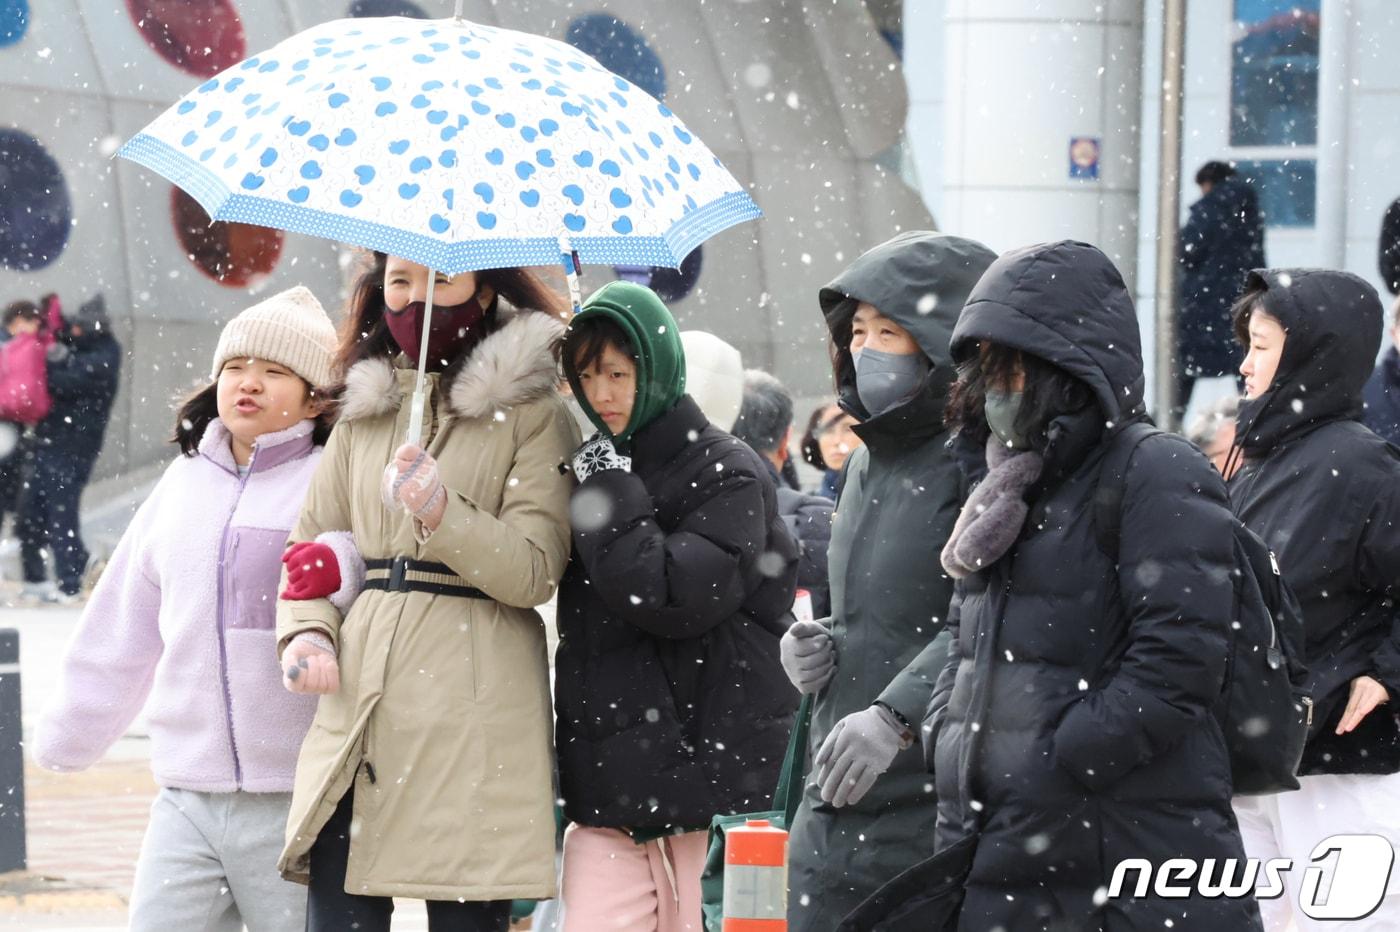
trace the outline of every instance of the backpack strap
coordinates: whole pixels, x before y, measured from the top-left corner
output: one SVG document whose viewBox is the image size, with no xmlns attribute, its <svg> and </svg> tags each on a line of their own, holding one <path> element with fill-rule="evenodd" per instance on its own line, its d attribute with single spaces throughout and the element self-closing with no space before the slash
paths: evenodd
<svg viewBox="0 0 1400 932">
<path fill-rule="evenodd" d="M 1127 425 L 1115 433 L 1109 441 L 1110 446 L 1101 464 L 1098 482 L 1094 495 L 1093 512 L 1095 532 L 1099 548 L 1116 564 L 1119 556 L 1122 507 L 1126 489 L 1126 474 L 1131 458 L 1140 444 L 1149 437 L 1163 432 L 1149 420 L 1143 419 Z"/>
</svg>

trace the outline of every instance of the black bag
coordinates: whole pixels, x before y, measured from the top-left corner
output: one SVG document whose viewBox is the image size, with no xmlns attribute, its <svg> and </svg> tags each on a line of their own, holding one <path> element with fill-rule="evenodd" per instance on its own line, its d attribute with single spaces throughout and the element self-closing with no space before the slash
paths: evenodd
<svg viewBox="0 0 1400 932">
<path fill-rule="evenodd" d="M 1280 572 L 1275 556 L 1261 538 L 1232 515 L 1235 563 L 1232 632 L 1222 693 L 1215 710 L 1229 753 L 1235 795 L 1267 794 L 1299 789 L 1296 774 L 1312 722 L 1313 700 L 1306 687 L 1307 671 L 1302 661 L 1305 636 L 1300 606 Z M 1143 440 L 1162 432 L 1146 420 L 1125 426 L 1112 441 L 1102 467 L 1094 504 L 1094 523 L 1099 546 L 1116 563 L 1119 551 L 1121 515 L 1127 470 L 1133 453 Z"/>
<path fill-rule="evenodd" d="M 977 834 L 968 834 L 950 846 L 905 871 L 880 888 L 843 919 L 836 932 L 956 932 L 965 888 L 977 846 Z"/>
</svg>

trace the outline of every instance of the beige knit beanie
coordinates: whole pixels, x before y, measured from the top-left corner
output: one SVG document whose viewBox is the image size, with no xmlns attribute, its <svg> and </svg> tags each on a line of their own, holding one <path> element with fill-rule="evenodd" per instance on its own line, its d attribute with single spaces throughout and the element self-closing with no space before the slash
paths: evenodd
<svg viewBox="0 0 1400 932">
<path fill-rule="evenodd" d="M 222 332 L 214 358 L 211 379 L 217 379 L 224 364 L 231 358 L 256 358 L 286 366 L 314 387 L 323 387 L 332 383 L 332 362 L 337 342 L 335 327 L 316 297 L 305 286 L 296 286 L 273 296 L 245 310 L 226 325 Z"/>
</svg>

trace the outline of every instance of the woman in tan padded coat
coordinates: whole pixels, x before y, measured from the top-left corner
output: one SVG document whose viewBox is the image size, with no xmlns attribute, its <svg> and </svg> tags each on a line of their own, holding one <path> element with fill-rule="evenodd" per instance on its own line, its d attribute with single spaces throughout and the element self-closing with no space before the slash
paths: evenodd
<svg viewBox="0 0 1400 932">
<path fill-rule="evenodd" d="M 293 591 L 314 573 L 352 593 L 358 586 L 355 550 L 364 556 L 363 590 L 343 615 L 333 597 L 279 602 L 278 641 L 288 689 L 322 693 L 317 715 L 301 752 L 281 869 L 285 877 L 309 883 L 308 929 L 388 929 L 393 896 L 427 899 L 430 929 L 505 930 L 511 898 L 541 899 L 555 896 L 551 713 L 544 626 L 533 608 L 549 599 L 564 569 L 570 546 L 568 503 L 572 480 L 561 468 L 579 443 L 577 428 L 557 392 L 557 347 L 564 330 L 560 301 L 528 272 L 511 268 L 436 278 L 421 447 L 405 445 L 429 271 L 407 260 L 377 254 L 353 297 L 339 356 L 346 379 L 339 420 L 311 486 L 287 559 Z"/>
</svg>

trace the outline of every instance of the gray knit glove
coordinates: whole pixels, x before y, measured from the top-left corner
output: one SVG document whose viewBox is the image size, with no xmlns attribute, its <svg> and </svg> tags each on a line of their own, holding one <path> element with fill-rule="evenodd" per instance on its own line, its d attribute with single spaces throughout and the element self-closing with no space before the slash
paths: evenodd
<svg viewBox="0 0 1400 932">
<path fill-rule="evenodd" d="M 813 759 L 813 765 L 822 800 L 838 808 L 859 802 L 874 784 L 879 776 L 888 770 L 898 752 L 912 744 L 912 737 L 890 711 L 879 705 L 872 705 L 839 720 Z"/>
<path fill-rule="evenodd" d="M 836 654 L 834 643 L 826 626 L 816 621 L 795 621 L 780 640 L 780 660 L 783 668 L 790 681 L 801 694 L 814 694 L 820 692 L 829 682 L 834 675 L 836 667 Z"/>
</svg>

